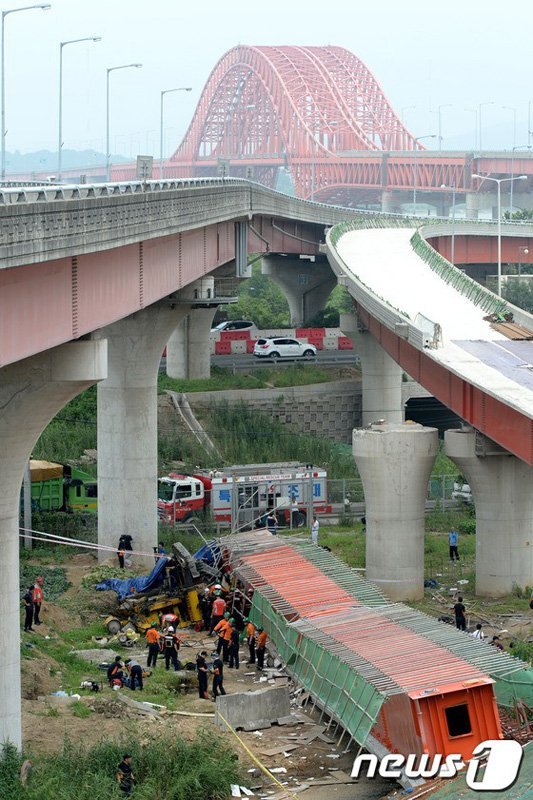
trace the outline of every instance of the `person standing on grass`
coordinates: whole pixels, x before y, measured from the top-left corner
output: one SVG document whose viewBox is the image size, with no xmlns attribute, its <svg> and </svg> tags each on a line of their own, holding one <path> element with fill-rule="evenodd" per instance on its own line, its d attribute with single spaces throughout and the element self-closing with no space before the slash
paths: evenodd
<svg viewBox="0 0 533 800">
<path fill-rule="evenodd" d="M 213 663 L 213 672 L 214 676 L 213 679 L 212 688 L 213 696 L 215 700 L 219 693 L 222 695 L 226 694 L 223 684 L 223 663 L 221 659 L 217 657 Z"/>
<path fill-rule="evenodd" d="M 449 545 L 449 553 L 450 561 L 454 561 L 454 556 L 457 561 L 460 561 L 458 550 L 458 534 L 456 530 L 452 528 L 448 535 Z"/>
<path fill-rule="evenodd" d="M 311 536 L 313 544 L 318 545 L 318 537 L 319 529 L 320 525 L 316 516 L 317 515 L 313 516 L 313 520 L 311 530 Z"/>
<path fill-rule="evenodd" d="M 23 602 L 25 610 L 25 615 L 24 630 L 25 632 L 34 630 L 32 626 L 34 610 L 33 596 L 33 592 L 34 586 L 30 585 L 27 590 L 23 597 Z"/>
<path fill-rule="evenodd" d="M 457 601 L 453 607 L 456 622 L 456 626 L 458 630 L 466 631 L 466 619 L 465 615 L 466 611 L 462 596 L 459 596 Z"/>
<path fill-rule="evenodd" d="M 125 795 L 131 795 L 133 784 L 135 779 L 132 770 L 131 764 L 132 758 L 132 754 L 124 754 L 121 763 L 118 765 L 116 778 L 120 789 Z"/>
<path fill-rule="evenodd" d="M 160 634 L 157 628 L 157 622 L 152 622 L 150 627 L 146 632 L 145 636 L 148 646 L 148 653 L 147 666 L 149 667 L 153 666 L 155 669 L 157 662 L 157 658 L 160 651 L 159 645 L 160 643 Z"/>
<path fill-rule="evenodd" d="M 169 626 L 164 634 L 163 641 L 163 649 L 165 660 L 165 668 L 167 672 L 170 667 L 170 662 L 171 660 L 175 672 L 179 670 L 178 655 L 180 644 L 179 638 L 175 635 L 173 626 Z"/>
<path fill-rule="evenodd" d="M 40 613 L 42 605 L 43 599 L 43 578 L 41 576 L 37 577 L 37 578 L 33 588 L 32 594 L 34 609 L 34 624 L 39 625 L 41 624 L 40 617 Z"/>
<path fill-rule="evenodd" d="M 199 699 L 209 699 L 208 686 L 208 678 L 207 655 L 207 651 L 201 651 L 196 657 L 196 665 L 198 680 Z"/>
</svg>

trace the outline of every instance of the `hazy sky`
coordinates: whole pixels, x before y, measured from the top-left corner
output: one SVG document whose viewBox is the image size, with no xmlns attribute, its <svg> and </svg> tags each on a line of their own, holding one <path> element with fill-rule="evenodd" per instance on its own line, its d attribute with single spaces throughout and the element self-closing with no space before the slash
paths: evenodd
<svg viewBox="0 0 533 800">
<path fill-rule="evenodd" d="M 236 44 L 341 45 L 355 52 L 374 73 L 398 113 L 402 107 L 417 106 L 405 111 L 405 122 L 417 137 L 437 132 L 437 105 L 451 103 L 454 107 L 442 109 L 444 147 L 474 147 L 474 114 L 463 110 L 488 100 L 495 104 L 483 108 L 483 146 L 507 148 L 513 147 L 513 112 L 501 106 L 517 107 L 516 145 L 527 144 L 528 101 L 533 100 L 531 57 L 532 0 L 442 0 L 438 1 L 400 0 L 304 0 L 202 0 L 196 3 L 173 0 L 53 0 L 49 11 L 34 10 L 6 16 L 6 149 L 25 152 L 42 148 L 57 149 L 59 41 L 93 35 L 104 37 L 100 43 L 70 45 L 64 49 L 64 148 L 105 148 L 105 67 L 139 61 L 144 67 L 112 73 L 111 150 L 128 156 L 138 153 L 158 154 L 160 90 L 190 84 L 194 91 L 165 97 L 165 151 L 169 155 L 181 140 L 211 69 L 224 52 Z M 32 2 L 8 2 L 1 5 L 4 10 Z"/>
</svg>

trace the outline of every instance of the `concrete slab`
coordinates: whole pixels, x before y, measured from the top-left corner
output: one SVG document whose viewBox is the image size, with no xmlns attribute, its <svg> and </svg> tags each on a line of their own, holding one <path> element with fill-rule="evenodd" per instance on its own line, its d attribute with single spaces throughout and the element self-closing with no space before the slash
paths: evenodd
<svg viewBox="0 0 533 800">
<path fill-rule="evenodd" d="M 224 718 L 234 729 L 243 728 L 248 731 L 260 728 L 265 723 L 271 724 L 281 718 L 290 717 L 290 695 L 287 687 L 277 687 L 270 689 L 262 689 L 218 697 L 216 703 L 215 723 L 222 729 L 226 729 Z"/>
</svg>

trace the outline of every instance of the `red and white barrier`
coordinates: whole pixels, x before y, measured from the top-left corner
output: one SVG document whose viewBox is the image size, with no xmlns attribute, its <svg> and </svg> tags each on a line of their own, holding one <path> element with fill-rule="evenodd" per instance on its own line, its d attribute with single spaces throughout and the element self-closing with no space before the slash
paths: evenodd
<svg viewBox="0 0 533 800">
<path fill-rule="evenodd" d="M 255 342 L 260 338 L 270 338 L 285 337 L 296 338 L 301 341 L 312 344 L 319 350 L 353 350 L 353 345 L 350 339 L 343 334 L 340 328 L 297 328 L 293 329 L 272 329 L 260 331 L 256 330 L 246 331 L 215 331 L 210 333 L 211 355 L 234 355 L 248 353 L 253 353 Z"/>
</svg>

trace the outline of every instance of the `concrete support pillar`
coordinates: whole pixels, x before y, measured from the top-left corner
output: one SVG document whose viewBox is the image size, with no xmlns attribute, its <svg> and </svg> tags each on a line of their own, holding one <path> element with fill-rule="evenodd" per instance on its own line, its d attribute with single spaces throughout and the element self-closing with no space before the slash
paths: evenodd
<svg viewBox="0 0 533 800">
<path fill-rule="evenodd" d="M 216 312 L 216 306 L 193 308 L 184 320 L 183 319 L 172 334 L 167 344 L 167 364 L 166 369 L 168 377 L 197 379 L 210 377 L 210 331 L 214 316 Z"/>
<path fill-rule="evenodd" d="M 368 429 L 355 429 L 353 433 L 353 455 L 363 483 L 366 508 L 366 577 L 394 601 L 417 600 L 424 596 L 424 522 L 428 480 L 438 449 L 438 431 L 434 428 L 426 428 L 415 423 L 406 423 L 400 425 L 374 424 Z"/>
<path fill-rule="evenodd" d="M 20 603 L 19 582 L 19 503 L 21 484 L 26 464 L 36 441 L 44 428 L 68 401 L 93 383 L 106 377 L 106 342 L 80 341 L 64 345 L 0 369 L 0 440 L 2 444 L 0 465 L 0 745 L 9 740 L 20 749 L 21 743 L 20 665 L 19 626 Z"/>
<path fill-rule="evenodd" d="M 265 256 L 262 261 L 262 273 L 269 276 L 279 285 L 286 297 L 290 309 L 291 325 L 296 326 L 303 326 L 318 313 L 324 309 L 330 294 L 337 282 L 336 278 L 326 259 L 315 257 L 315 261 L 292 257 L 278 256 Z"/>
<path fill-rule="evenodd" d="M 467 192 L 465 196 L 466 209 L 465 211 L 467 219 L 479 219 L 479 211 L 485 211 L 490 210 L 490 217 L 497 220 L 497 198 L 495 194 L 489 193 Z M 502 214 L 506 207 L 502 194 Z M 485 213 L 483 216 L 487 216 Z"/>
<path fill-rule="evenodd" d="M 403 373 L 401 368 L 386 352 L 372 335 L 367 331 L 357 330 L 357 317 L 352 314 L 342 314 L 340 321 L 341 330 L 353 342 L 355 350 L 361 361 L 362 385 L 362 426 L 364 427 L 377 420 L 384 419 L 390 423 L 403 423 L 404 408 L 402 396 L 402 385 Z"/>
<path fill-rule="evenodd" d="M 133 538 L 134 549 L 149 554 L 157 543 L 157 376 L 162 351 L 172 332 L 191 308 L 187 305 L 172 305 L 167 301 L 162 301 L 98 331 L 97 336 L 108 339 L 108 378 L 98 385 L 97 415 L 98 429 L 98 472 L 99 494 L 98 539 L 100 544 L 115 547 L 121 533 L 129 533 Z M 146 558 L 146 565 L 153 564 L 152 558 Z"/>
<path fill-rule="evenodd" d="M 480 455 L 479 443 L 486 440 L 471 429 L 445 431 L 445 452 L 456 463 L 471 487 L 476 509 L 476 594 L 483 596 L 501 596 L 512 593 L 514 583 L 522 587 L 533 585 L 533 468 L 494 445 L 494 454 Z"/>
</svg>

